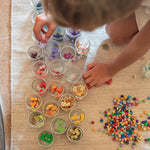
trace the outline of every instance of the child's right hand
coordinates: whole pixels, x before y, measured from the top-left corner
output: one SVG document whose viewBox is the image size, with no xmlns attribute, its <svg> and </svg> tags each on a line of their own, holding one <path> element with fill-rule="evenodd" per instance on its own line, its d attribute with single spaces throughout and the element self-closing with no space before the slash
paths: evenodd
<svg viewBox="0 0 150 150">
<path fill-rule="evenodd" d="M 54 22 L 51 15 L 50 14 L 46 14 L 45 13 L 38 15 L 36 18 L 35 23 L 33 29 L 36 39 L 40 42 L 42 39 L 42 35 L 41 37 L 40 31 L 42 31 L 45 35 L 45 40 L 47 41 L 53 33 L 55 30 L 57 26 Z M 45 24 L 48 28 L 48 29 L 47 33 L 43 28 Z"/>
</svg>

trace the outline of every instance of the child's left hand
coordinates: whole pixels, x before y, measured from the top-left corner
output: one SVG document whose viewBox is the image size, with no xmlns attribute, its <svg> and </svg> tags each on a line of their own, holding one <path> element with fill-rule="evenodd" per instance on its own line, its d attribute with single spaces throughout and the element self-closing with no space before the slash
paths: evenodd
<svg viewBox="0 0 150 150">
<path fill-rule="evenodd" d="M 110 72 L 111 68 L 108 66 L 110 65 L 98 63 L 91 63 L 93 64 L 89 64 L 88 67 L 88 71 L 83 74 L 83 78 L 85 79 L 86 84 L 89 84 L 91 86 L 95 86 L 97 87 L 101 85 L 107 81 L 111 78 L 112 78 L 111 71 Z"/>
</svg>

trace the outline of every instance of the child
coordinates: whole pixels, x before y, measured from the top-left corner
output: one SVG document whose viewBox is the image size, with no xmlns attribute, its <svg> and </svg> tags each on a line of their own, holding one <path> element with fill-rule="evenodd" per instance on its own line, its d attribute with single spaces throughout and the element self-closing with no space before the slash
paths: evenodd
<svg viewBox="0 0 150 150">
<path fill-rule="evenodd" d="M 150 48 L 150 19 L 149 21 L 150 15 L 150 0 L 90 0 L 44 0 L 44 4 L 46 9 L 47 14 L 40 15 L 36 18 L 36 22 L 34 26 L 34 32 L 37 39 L 41 42 L 42 36 L 41 38 L 40 32 L 45 24 L 50 28 L 46 34 L 45 38 L 48 39 L 56 29 L 57 24 L 68 27 L 77 28 L 90 31 L 106 23 L 107 23 L 106 27 L 106 31 L 110 37 L 111 40 L 118 45 L 127 44 L 126 48 L 125 48 L 117 58 L 111 62 L 107 64 L 97 63 L 93 63 L 88 65 L 88 71 L 83 74 L 83 78 L 85 79 L 85 82 L 91 86 L 99 86 L 103 84 L 103 83 L 111 78 L 117 73 L 126 67 L 130 65 L 136 61 L 144 55 Z"/>
</svg>

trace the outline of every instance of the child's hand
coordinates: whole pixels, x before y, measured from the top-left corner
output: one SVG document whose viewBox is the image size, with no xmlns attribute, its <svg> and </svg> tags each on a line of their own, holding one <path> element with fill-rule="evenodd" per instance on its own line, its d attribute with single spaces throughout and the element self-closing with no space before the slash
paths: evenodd
<svg viewBox="0 0 150 150">
<path fill-rule="evenodd" d="M 101 85 L 107 81 L 111 78 L 112 78 L 112 77 L 109 66 L 105 64 L 97 63 L 91 63 L 93 64 L 89 64 L 88 67 L 88 71 L 83 74 L 83 78 L 85 79 L 86 84 L 89 84 L 91 86 L 95 86 L 97 87 Z"/>
<path fill-rule="evenodd" d="M 42 35 L 41 37 L 40 31 L 42 31 L 45 35 L 45 40 L 47 41 L 53 33 L 55 31 L 56 27 L 57 27 L 52 18 L 50 14 L 47 15 L 44 13 L 39 15 L 36 17 L 35 23 L 33 29 L 35 36 L 39 42 L 42 40 Z M 45 25 L 48 27 L 48 31 L 46 32 L 43 28 L 44 24 Z"/>
</svg>

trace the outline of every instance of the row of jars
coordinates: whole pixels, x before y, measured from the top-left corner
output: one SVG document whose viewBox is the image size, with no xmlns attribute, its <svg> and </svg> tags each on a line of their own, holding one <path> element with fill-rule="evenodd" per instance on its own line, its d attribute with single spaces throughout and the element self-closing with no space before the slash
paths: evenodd
<svg viewBox="0 0 150 150">
<path fill-rule="evenodd" d="M 76 41 L 74 46 L 68 45 L 61 47 L 59 43 L 55 41 L 51 40 L 44 46 L 46 47 L 42 47 L 39 45 L 34 45 L 30 47 L 29 48 L 27 51 L 27 55 L 30 60 L 35 61 L 40 60 L 44 60 L 46 59 L 51 61 L 52 60 L 57 59 L 61 59 L 67 62 L 71 62 L 76 61 L 77 55 L 79 58 L 84 55 L 87 55 L 90 49 L 90 44 L 89 40 L 88 40 L 84 37 L 79 37 Z"/>
</svg>

